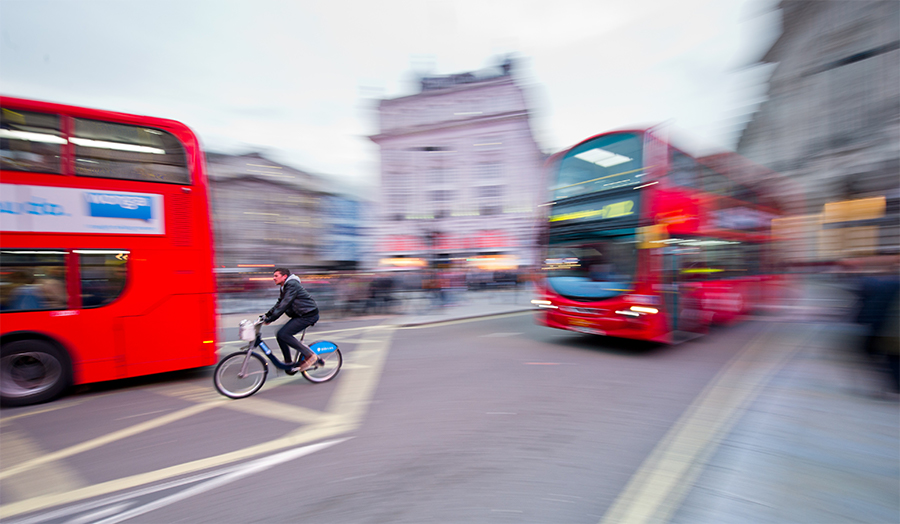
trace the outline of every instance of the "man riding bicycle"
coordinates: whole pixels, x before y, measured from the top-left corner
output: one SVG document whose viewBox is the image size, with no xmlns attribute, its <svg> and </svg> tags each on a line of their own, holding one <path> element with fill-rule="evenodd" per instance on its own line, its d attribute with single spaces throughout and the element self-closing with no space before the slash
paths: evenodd
<svg viewBox="0 0 900 524">
<path fill-rule="evenodd" d="M 310 348 L 296 339 L 294 335 L 306 328 L 315 324 L 319 319 L 319 314 L 316 303 L 309 294 L 301 285 L 299 277 L 291 274 L 290 270 L 286 268 L 276 268 L 273 274 L 273 281 L 281 287 L 280 294 L 278 301 L 265 315 L 264 321 L 266 325 L 270 324 L 286 313 L 290 320 L 279 329 L 276 335 L 276 339 L 283 353 L 285 363 L 292 362 L 290 347 L 298 350 L 303 357 L 302 363 L 285 372 L 290 375 L 306 370 L 316 363 L 318 357 Z"/>
</svg>

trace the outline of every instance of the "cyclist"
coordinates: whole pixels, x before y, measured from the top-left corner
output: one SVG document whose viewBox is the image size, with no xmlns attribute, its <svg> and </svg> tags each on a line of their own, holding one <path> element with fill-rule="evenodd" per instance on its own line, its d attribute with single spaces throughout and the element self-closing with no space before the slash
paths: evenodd
<svg viewBox="0 0 900 524">
<path fill-rule="evenodd" d="M 319 314 L 316 303 L 309 294 L 302 286 L 299 277 L 291 274 L 290 270 L 286 268 L 276 268 L 273 274 L 273 280 L 281 288 L 278 302 L 265 315 L 264 321 L 266 325 L 270 324 L 286 313 L 290 320 L 279 329 L 276 335 L 276 339 L 284 355 L 284 363 L 292 362 L 290 347 L 298 350 L 303 359 L 298 365 L 287 371 L 289 375 L 308 369 L 317 362 L 317 355 L 307 346 L 296 339 L 294 335 L 306 328 L 315 324 L 319 319 Z"/>
</svg>

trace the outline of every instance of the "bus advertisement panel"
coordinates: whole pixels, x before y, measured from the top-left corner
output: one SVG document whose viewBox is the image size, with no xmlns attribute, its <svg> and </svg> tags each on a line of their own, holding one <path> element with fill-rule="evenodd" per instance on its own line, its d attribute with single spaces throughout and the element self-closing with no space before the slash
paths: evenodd
<svg viewBox="0 0 900 524">
<path fill-rule="evenodd" d="M 771 277 L 768 265 L 769 230 L 777 211 L 762 204 L 758 193 L 663 141 L 648 129 L 600 134 L 552 157 L 549 164 L 552 170 L 550 194 L 543 242 L 546 248 L 538 297 L 532 302 L 539 307 L 538 321 L 546 326 L 584 333 L 672 343 L 703 332 L 713 323 L 733 321 L 751 310 L 762 298 Z M 719 155 L 715 165 L 723 164 Z"/>
<path fill-rule="evenodd" d="M 215 364 L 215 280 L 205 161 L 196 136 L 184 125 L 174 121 L 0 96 L 0 348 L 0 400 L 5 405 L 21 405 L 53 399 L 70 386 Z"/>
</svg>

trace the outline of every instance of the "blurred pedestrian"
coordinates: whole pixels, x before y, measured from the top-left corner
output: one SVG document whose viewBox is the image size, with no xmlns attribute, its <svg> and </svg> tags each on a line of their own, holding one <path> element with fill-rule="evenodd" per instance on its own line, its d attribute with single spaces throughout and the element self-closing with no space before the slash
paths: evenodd
<svg viewBox="0 0 900 524">
<path fill-rule="evenodd" d="M 900 372 L 897 368 L 900 351 L 898 344 L 900 324 L 897 318 L 898 312 L 897 303 L 900 298 L 900 256 L 883 256 L 852 260 L 848 264 L 861 270 L 858 289 L 859 305 L 856 320 L 864 329 L 862 349 L 867 358 L 884 369 L 891 378 L 890 389 L 894 392 L 900 392 Z"/>
</svg>

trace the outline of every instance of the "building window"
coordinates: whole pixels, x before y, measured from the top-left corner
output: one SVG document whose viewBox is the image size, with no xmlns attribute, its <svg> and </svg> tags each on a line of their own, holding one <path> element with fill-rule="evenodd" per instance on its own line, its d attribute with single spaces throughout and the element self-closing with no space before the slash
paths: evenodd
<svg viewBox="0 0 900 524">
<path fill-rule="evenodd" d="M 479 187 L 479 198 L 486 200 L 494 200 L 498 201 L 501 200 L 503 194 L 503 190 L 502 186 L 493 185 L 491 186 L 483 186 Z"/>
</svg>

